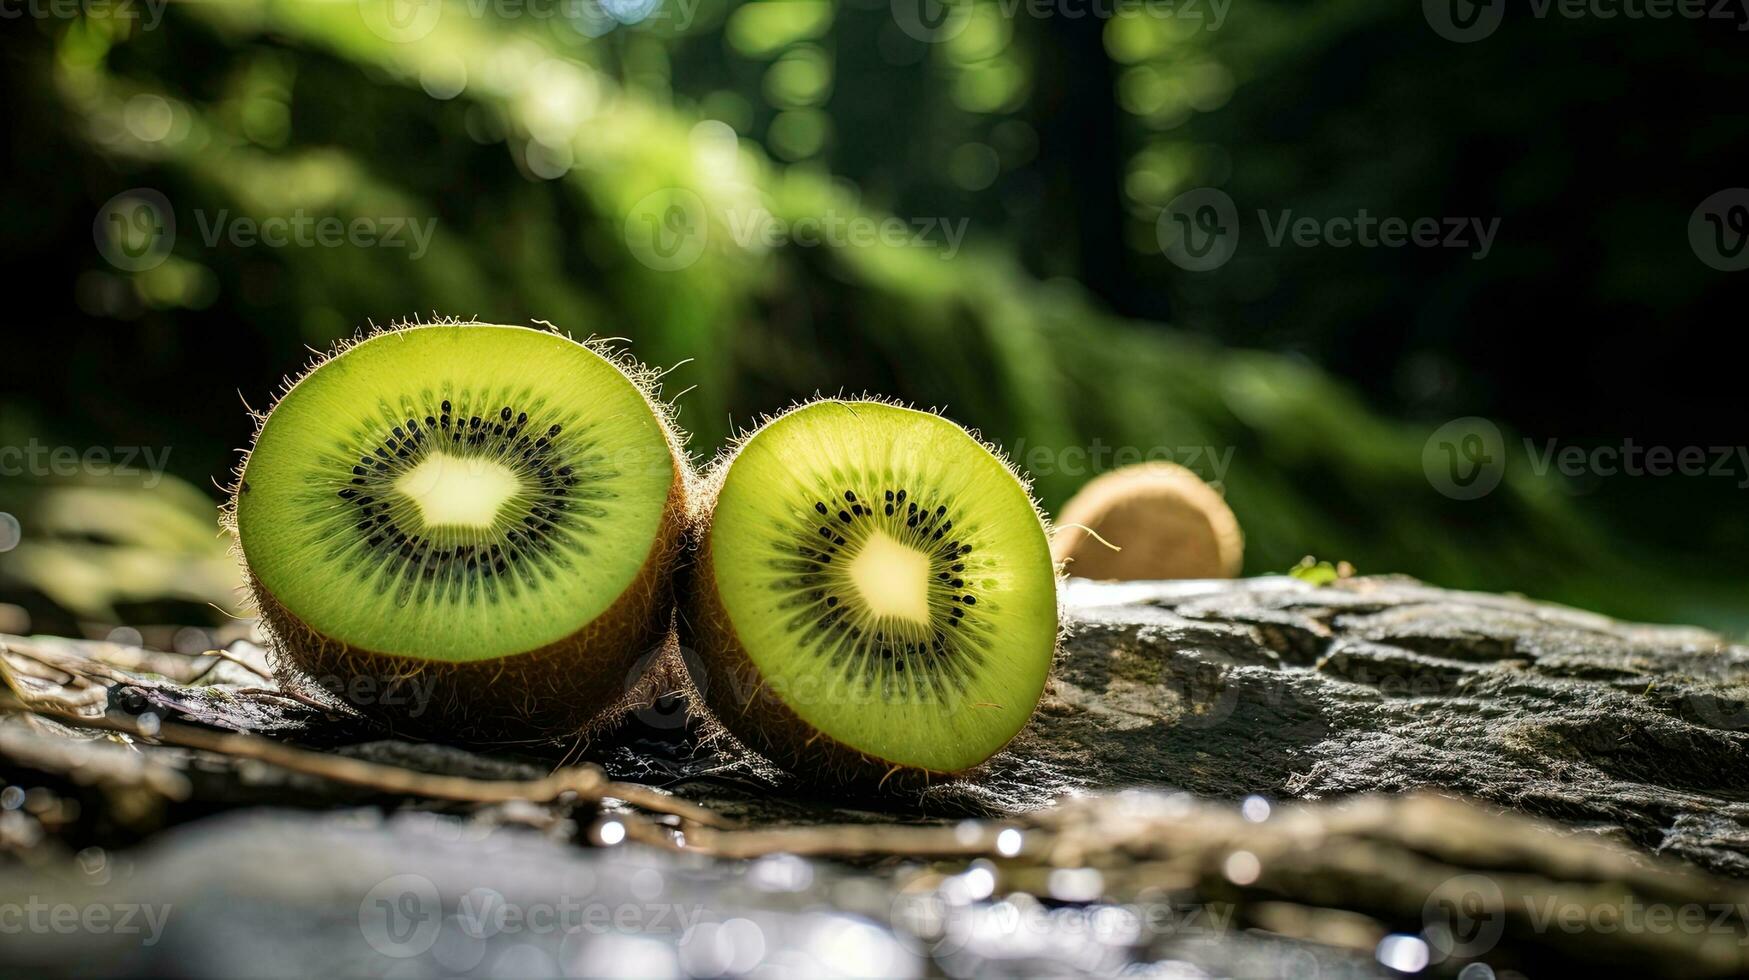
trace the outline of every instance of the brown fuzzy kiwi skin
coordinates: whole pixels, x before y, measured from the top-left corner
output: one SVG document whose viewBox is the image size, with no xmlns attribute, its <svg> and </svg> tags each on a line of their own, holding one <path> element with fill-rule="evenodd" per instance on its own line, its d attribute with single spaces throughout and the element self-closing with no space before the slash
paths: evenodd
<svg viewBox="0 0 1749 980">
<path fill-rule="evenodd" d="M 236 530 L 236 500 L 249 489 L 243 479 L 248 454 L 237 467 L 231 498 L 222 511 L 221 525 L 232 535 L 232 552 L 241 565 L 280 679 L 293 689 L 321 689 L 397 732 L 427 739 L 484 743 L 547 740 L 604 730 L 650 693 L 633 673 L 638 660 L 660 646 L 672 646 L 673 573 L 684 551 L 695 474 L 668 405 L 657 396 L 655 372 L 596 343 L 582 343 L 620 368 L 642 393 L 665 434 L 675 470 L 654 544 L 634 579 L 607 610 L 577 632 L 532 651 L 495 659 L 463 662 L 432 661 L 359 649 L 324 635 L 296 617 L 250 571 Z M 357 343 L 388 332 L 420 328 L 424 324 L 406 323 L 373 330 L 338 346 L 278 392 L 275 405 L 315 368 Z M 254 414 L 256 439 L 271 410 Z M 432 325 L 465 326 L 473 324 L 444 318 Z"/>
<path fill-rule="evenodd" d="M 291 614 L 252 574 L 248 584 L 278 665 L 294 669 L 293 684 L 322 689 L 399 732 L 430 739 L 482 743 L 554 739 L 608 728 L 642 694 L 633 671 L 638 660 L 668 639 L 672 606 L 671 570 L 682 546 L 684 527 L 677 480 L 656 543 L 633 581 L 608 610 L 576 633 L 529 652 L 496 659 L 464 662 L 429 661 L 363 650 L 324 636 Z"/>
<path fill-rule="evenodd" d="M 814 399 L 761 419 L 759 426 L 744 433 L 716 459 L 701 478 L 693 497 L 692 550 L 678 583 L 680 644 L 695 655 L 684 657 L 698 696 L 706 703 L 717 721 L 736 739 L 789 772 L 851 789 L 912 792 L 977 771 L 989 760 L 960 770 L 946 771 L 906 765 L 865 753 L 821 732 L 794 712 L 769 687 L 739 638 L 718 593 L 712 570 L 710 535 L 716 502 L 733 460 L 754 434 L 785 415 L 821 401 L 872 402 L 908 407 L 899 402 L 866 396 L 853 399 Z M 1017 478 L 1032 501 L 1029 481 L 993 446 L 968 429 L 972 438 L 987 449 Z M 1034 501 L 1034 511 L 1048 537 L 1049 523 Z M 1061 625 L 1060 592 L 1049 601 L 1058 604 L 1057 621 Z"/>
<path fill-rule="evenodd" d="M 1051 545 L 1056 559 L 1065 563 L 1069 574 L 1099 580 L 1134 580 L 1234 578 L 1242 568 L 1243 535 L 1237 520 L 1221 495 L 1192 471 L 1175 463 L 1159 461 L 1128 465 L 1108 472 L 1087 483 L 1064 507 Z"/>
</svg>

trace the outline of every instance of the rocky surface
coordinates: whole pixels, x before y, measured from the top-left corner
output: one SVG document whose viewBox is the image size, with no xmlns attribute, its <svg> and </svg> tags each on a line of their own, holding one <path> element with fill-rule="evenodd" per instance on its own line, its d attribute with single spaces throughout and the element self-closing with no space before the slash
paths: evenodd
<svg viewBox="0 0 1749 980">
<path fill-rule="evenodd" d="M 0 638 L 11 694 L 0 693 L 0 908 L 54 907 L 168 909 L 155 943 L 112 926 L 7 930 L 0 974 L 379 975 L 937 975 L 1201 971 L 1234 976 L 1367 975 L 1418 964 L 1439 975 L 1543 974 L 1584 963 L 1659 975 L 1728 975 L 1749 971 L 1749 803 L 1749 651 L 1695 629 L 1635 626 L 1523 599 L 1437 590 L 1406 579 L 1353 579 L 1318 588 L 1291 578 L 1228 583 L 1070 584 L 1065 600 L 1069 632 L 1052 687 L 1032 726 L 981 773 L 914 793 L 850 796 L 777 771 L 720 736 L 677 695 L 643 707 L 599 740 L 459 748 L 412 742 L 268 677 L 262 651 L 240 642 L 221 656 L 194 657 L 50 638 Z"/>
<path fill-rule="evenodd" d="M 1608 836 L 1721 873 L 1749 875 L 1749 651 L 1697 629 L 1625 625 L 1600 616 L 1511 597 L 1440 590 L 1402 579 L 1359 579 L 1320 589 L 1273 579 L 1238 586 L 1075 585 L 1069 595 L 1075 623 L 1052 700 L 1016 751 L 1011 803 L 1060 789 L 1164 783 L 1217 799 L 1253 794 L 1304 799 L 1421 788 L 1471 797 Z"/>
</svg>

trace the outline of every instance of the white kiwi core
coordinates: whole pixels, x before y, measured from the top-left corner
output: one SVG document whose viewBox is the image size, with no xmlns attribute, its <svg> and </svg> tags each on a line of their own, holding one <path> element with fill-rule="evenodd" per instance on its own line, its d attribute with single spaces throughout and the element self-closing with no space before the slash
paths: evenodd
<svg viewBox="0 0 1749 980">
<path fill-rule="evenodd" d="M 930 564 L 928 555 L 895 540 L 884 532 L 873 531 L 849 567 L 849 578 L 874 617 L 890 617 L 922 625 L 929 625 L 929 584 Z"/>
<path fill-rule="evenodd" d="M 427 528 L 446 527 L 488 529 L 494 526 L 503 507 L 521 491 L 521 483 L 510 468 L 496 461 L 477 457 L 465 458 L 434 451 L 418 465 L 401 476 L 394 484 L 395 489 L 416 504 Z"/>
</svg>

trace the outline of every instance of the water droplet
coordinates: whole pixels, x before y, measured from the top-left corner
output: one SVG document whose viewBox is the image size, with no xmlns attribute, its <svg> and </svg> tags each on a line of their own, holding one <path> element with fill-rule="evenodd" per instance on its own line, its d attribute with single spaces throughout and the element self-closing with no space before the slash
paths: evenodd
<svg viewBox="0 0 1749 980">
<path fill-rule="evenodd" d="M 1382 939 L 1376 949 L 1376 959 L 1387 968 L 1404 973 L 1414 973 L 1423 970 L 1429 964 L 1430 952 L 1428 944 L 1418 937 L 1401 934 L 1392 934 Z"/>
<path fill-rule="evenodd" d="M 619 821 L 610 819 L 603 822 L 596 829 L 595 835 L 599 843 L 604 846 L 613 846 L 622 842 L 626 836 L 625 826 Z"/>
<path fill-rule="evenodd" d="M 1248 851 L 1240 850 L 1229 855 L 1224 863 L 1223 870 L 1225 877 L 1235 884 L 1243 886 L 1252 884 L 1259 878 L 1261 871 L 1261 864 L 1257 856 Z"/>
<path fill-rule="evenodd" d="M 1241 812 L 1246 820 L 1256 823 L 1261 823 L 1267 820 L 1271 813 L 1271 805 L 1264 797 L 1253 795 L 1245 798 L 1241 806 Z"/>
</svg>

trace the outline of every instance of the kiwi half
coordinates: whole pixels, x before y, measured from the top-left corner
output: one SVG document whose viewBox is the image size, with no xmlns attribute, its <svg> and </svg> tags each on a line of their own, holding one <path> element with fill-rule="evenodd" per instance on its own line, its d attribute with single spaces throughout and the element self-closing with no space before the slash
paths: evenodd
<svg viewBox="0 0 1749 980">
<path fill-rule="evenodd" d="M 1175 463 L 1156 461 L 1125 466 L 1098 476 L 1081 489 L 1061 510 L 1052 542 L 1053 553 L 1070 575 L 1103 580 L 1132 580 L 1232 578 L 1239 574 L 1243 560 L 1243 536 L 1239 523 L 1221 495 L 1194 472 Z"/>
<path fill-rule="evenodd" d="M 856 782 L 902 774 L 904 782 L 972 769 L 999 751 L 1027 722 L 1041 697 L 1055 649 L 1058 626 L 1056 577 L 1042 520 L 1024 485 L 1001 459 L 957 424 L 939 416 L 879 402 L 824 400 L 804 405 L 766 423 L 714 468 L 701 499 L 708 501 L 681 621 L 696 684 L 729 732 L 786 768 Z"/>
<path fill-rule="evenodd" d="M 401 728 L 463 738 L 509 738 L 576 731 L 626 694 L 632 663 L 666 635 L 672 607 L 670 573 L 684 532 L 687 466 L 665 412 L 650 393 L 646 372 L 556 333 L 513 326 L 443 323 L 382 330 L 340 349 L 291 385 L 261 422 L 234 492 L 230 518 L 262 620 L 280 657 L 319 685 Z"/>
</svg>

